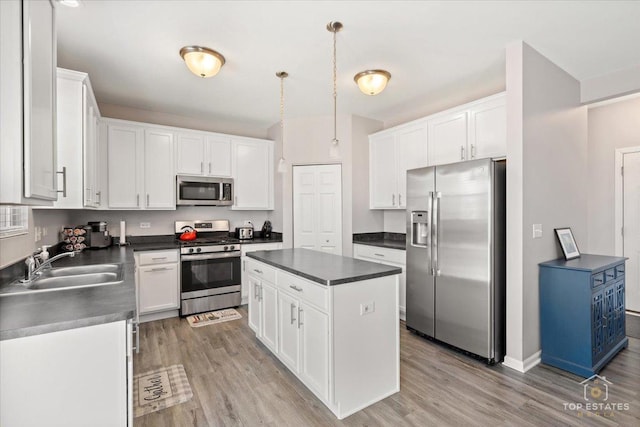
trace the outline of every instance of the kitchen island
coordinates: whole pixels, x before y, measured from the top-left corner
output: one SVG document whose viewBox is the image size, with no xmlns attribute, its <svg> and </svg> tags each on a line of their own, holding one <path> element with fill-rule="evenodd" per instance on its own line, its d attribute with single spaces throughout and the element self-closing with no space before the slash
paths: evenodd
<svg viewBox="0 0 640 427">
<path fill-rule="evenodd" d="M 400 268 L 304 249 L 285 249 L 249 253 L 243 267 L 249 278 L 250 291 L 249 308 L 249 325 L 256 333 L 257 338 L 287 366 L 340 420 L 399 391 L 400 386 L 399 355 L 398 276 L 401 272 Z"/>
</svg>

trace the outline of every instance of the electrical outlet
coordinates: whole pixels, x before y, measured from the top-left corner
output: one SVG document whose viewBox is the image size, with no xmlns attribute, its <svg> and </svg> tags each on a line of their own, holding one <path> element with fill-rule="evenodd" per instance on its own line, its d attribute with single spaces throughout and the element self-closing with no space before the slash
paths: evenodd
<svg viewBox="0 0 640 427">
<path fill-rule="evenodd" d="M 139 226 L 139 227 L 143 229 L 147 228 L 151 228 L 151 223 L 149 222 L 141 222 Z"/>
<path fill-rule="evenodd" d="M 542 224 L 533 224 L 532 229 L 533 233 L 532 235 L 533 239 L 538 239 L 542 238 L 543 234 L 543 229 Z"/>
<path fill-rule="evenodd" d="M 375 302 L 373 301 L 372 301 L 360 304 L 360 315 L 364 315 L 372 313 L 375 311 Z"/>
<path fill-rule="evenodd" d="M 43 237 L 47 236 L 48 232 L 48 231 L 47 227 L 43 227 L 42 230 L 42 237 Z"/>
<path fill-rule="evenodd" d="M 42 231 L 40 227 L 38 226 L 37 225 L 34 229 L 34 238 L 35 242 L 39 242 L 41 240 L 42 236 Z"/>
</svg>

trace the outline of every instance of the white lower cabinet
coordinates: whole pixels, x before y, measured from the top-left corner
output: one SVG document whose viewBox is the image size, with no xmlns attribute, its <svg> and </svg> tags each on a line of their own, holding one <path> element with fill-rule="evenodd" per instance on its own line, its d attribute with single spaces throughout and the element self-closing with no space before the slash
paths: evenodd
<svg viewBox="0 0 640 427">
<path fill-rule="evenodd" d="M 394 393 L 399 391 L 399 333 L 397 305 L 397 276 L 389 276 L 332 286 L 327 286 L 311 281 L 249 258 L 246 265 L 250 293 L 248 322 L 259 340 L 310 390 L 340 419 L 352 414 Z M 362 308 L 363 303 L 375 309 L 365 314 Z"/>
<path fill-rule="evenodd" d="M 132 426 L 132 358 L 131 321 L 121 321 L 0 341 L 0 426 L 104 426 Z"/>
<path fill-rule="evenodd" d="M 241 277 L 241 299 L 243 305 L 249 303 L 250 290 L 249 289 L 249 277 L 246 271 L 246 267 L 247 259 L 246 254 L 251 252 L 258 251 L 269 250 L 282 249 L 282 242 L 278 242 L 274 243 L 257 243 L 241 244 L 242 268 Z"/>
<path fill-rule="evenodd" d="M 143 315 L 142 321 L 153 320 L 164 317 L 171 317 L 177 315 L 177 311 L 180 307 L 180 274 L 178 250 L 137 251 L 134 255 L 136 266 L 136 289 L 138 314 Z M 167 312 L 163 315 L 156 314 L 160 312 Z M 155 316 L 143 316 L 155 313 Z"/>
<path fill-rule="evenodd" d="M 406 251 L 398 249 L 385 248 L 367 245 L 353 244 L 354 258 L 402 268 L 402 272 L 399 276 L 399 301 L 398 305 L 399 315 L 402 320 L 406 320 Z"/>
</svg>

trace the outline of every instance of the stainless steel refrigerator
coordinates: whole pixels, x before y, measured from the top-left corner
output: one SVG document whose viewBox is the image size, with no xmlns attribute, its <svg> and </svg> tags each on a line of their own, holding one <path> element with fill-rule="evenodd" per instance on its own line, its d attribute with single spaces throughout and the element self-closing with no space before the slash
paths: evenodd
<svg viewBox="0 0 640 427">
<path fill-rule="evenodd" d="M 505 306 L 506 208 L 505 204 L 506 182 L 506 162 L 489 159 L 481 159 L 466 162 L 407 170 L 407 213 L 406 282 L 407 290 L 406 325 L 408 329 L 476 355 L 490 363 L 502 361 L 505 349 Z"/>
</svg>

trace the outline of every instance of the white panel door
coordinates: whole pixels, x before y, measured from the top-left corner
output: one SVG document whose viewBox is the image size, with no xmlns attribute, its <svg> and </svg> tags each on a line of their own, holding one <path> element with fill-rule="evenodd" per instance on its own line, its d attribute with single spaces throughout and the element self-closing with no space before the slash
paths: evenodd
<svg viewBox="0 0 640 427">
<path fill-rule="evenodd" d="M 467 158 L 466 148 L 467 142 L 467 112 L 465 111 L 436 118 L 428 121 L 429 161 L 429 165 L 446 164 L 461 161 Z"/>
<path fill-rule="evenodd" d="M 395 139 L 397 166 L 397 195 L 396 206 L 403 209 L 406 207 L 406 170 L 428 166 L 427 157 L 427 129 L 425 124 L 413 128 L 403 130 L 397 133 Z"/>
<path fill-rule="evenodd" d="M 194 134 L 180 133 L 177 135 L 176 150 L 176 174 L 201 175 L 205 174 L 205 136 L 202 134 Z"/>
<path fill-rule="evenodd" d="M 492 99 L 470 109 L 469 116 L 469 152 L 467 158 L 470 159 L 505 156 L 506 152 L 506 101 L 504 96 L 494 99 Z"/>
<path fill-rule="evenodd" d="M 206 170 L 207 174 L 211 176 L 227 177 L 231 176 L 231 138 L 227 137 L 215 136 L 210 135 L 206 137 L 208 150 Z"/>
<path fill-rule="evenodd" d="M 626 309 L 629 310 L 640 312 L 640 152 L 624 153 L 623 158 L 624 175 L 623 180 L 623 255 L 629 258 L 626 262 L 625 282 L 626 290 Z"/>
<path fill-rule="evenodd" d="M 328 315 L 302 302 L 299 313 L 301 326 L 301 333 L 300 337 L 301 345 L 301 367 L 300 372 L 303 382 L 310 388 L 315 391 L 324 399 L 328 399 L 329 367 L 329 322 Z"/>
<path fill-rule="evenodd" d="M 378 208 L 393 208 L 397 207 L 396 183 L 397 179 L 396 174 L 396 157 L 394 135 L 390 134 L 379 136 L 371 136 L 370 141 L 370 208 L 374 209 Z"/>
<path fill-rule="evenodd" d="M 294 372 L 298 372 L 300 347 L 299 330 L 300 326 L 298 316 L 299 303 L 296 299 L 283 292 L 278 292 L 279 328 L 279 343 L 278 352 L 282 361 L 290 367 Z"/>
<path fill-rule="evenodd" d="M 293 166 L 293 211 L 294 247 L 318 250 L 340 255 L 342 254 L 342 202 L 341 165 L 313 165 L 309 166 Z"/>
<path fill-rule="evenodd" d="M 145 193 L 144 204 L 146 208 L 169 209 L 175 209 L 175 180 L 173 155 L 174 151 L 173 143 L 174 135 L 172 132 L 150 129 L 145 130 L 144 155 L 144 171 Z"/>
<path fill-rule="evenodd" d="M 322 251 L 338 255 L 342 255 L 342 202 L 341 169 L 341 165 L 320 165 L 315 167 L 317 179 L 317 216 L 316 220 L 317 226 L 317 241 L 316 246 Z"/>
<path fill-rule="evenodd" d="M 140 198 L 142 175 L 142 158 L 144 148 L 142 142 L 143 134 L 142 129 L 138 127 L 119 125 L 108 125 L 108 168 L 109 208 L 138 209 L 142 207 Z"/>
</svg>

